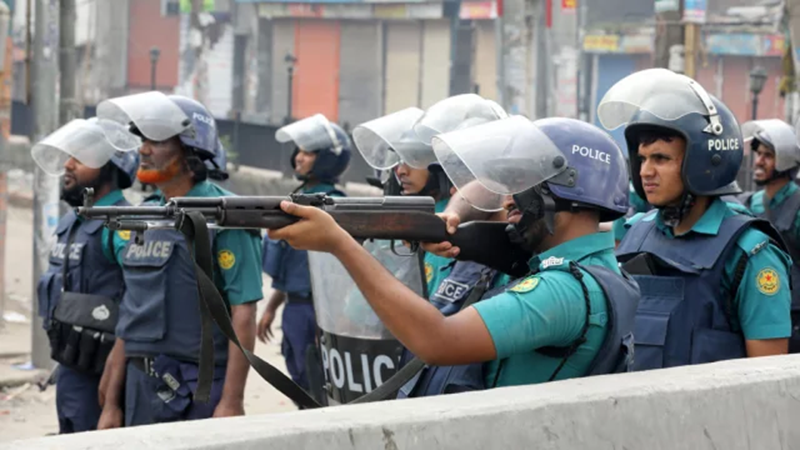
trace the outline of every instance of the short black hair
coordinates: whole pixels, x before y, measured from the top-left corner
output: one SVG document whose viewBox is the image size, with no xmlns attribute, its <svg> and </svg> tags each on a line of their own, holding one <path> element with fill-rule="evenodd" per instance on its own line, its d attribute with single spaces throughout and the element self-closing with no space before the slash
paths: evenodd
<svg viewBox="0 0 800 450">
<path fill-rule="evenodd" d="M 677 138 L 683 139 L 683 136 L 679 132 L 665 128 L 649 128 L 640 131 L 637 135 L 638 144 L 646 146 L 650 145 L 658 141 L 671 142 Z"/>
</svg>

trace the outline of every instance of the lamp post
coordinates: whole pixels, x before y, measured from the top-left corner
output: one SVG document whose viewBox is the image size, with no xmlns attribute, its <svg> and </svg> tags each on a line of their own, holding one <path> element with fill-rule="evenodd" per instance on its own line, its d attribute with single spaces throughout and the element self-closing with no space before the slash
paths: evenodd
<svg viewBox="0 0 800 450">
<path fill-rule="evenodd" d="M 294 66 L 298 59 L 288 51 L 284 59 L 287 64 L 288 85 L 287 106 L 287 115 L 285 119 L 285 124 L 289 124 L 292 120 L 293 89 L 293 84 Z"/>
<path fill-rule="evenodd" d="M 762 66 L 758 65 L 753 67 L 749 74 L 750 82 L 750 90 L 753 95 L 752 100 L 752 115 L 751 120 L 756 120 L 757 116 L 759 96 L 763 89 L 768 77 L 766 70 Z"/>
<path fill-rule="evenodd" d="M 151 90 L 156 90 L 156 68 L 160 55 L 160 49 L 157 47 L 152 47 L 150 50 L 151 76 L 150 75 Z"/>
</svg>

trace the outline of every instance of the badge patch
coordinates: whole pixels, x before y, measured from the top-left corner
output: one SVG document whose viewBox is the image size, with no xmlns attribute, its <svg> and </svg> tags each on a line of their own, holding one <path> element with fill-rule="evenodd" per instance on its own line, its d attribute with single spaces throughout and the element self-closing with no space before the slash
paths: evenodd
<svg viewBox="0 0 800 450">
<path fill-rule="evenodd" d="M 118 229 L 117 234 L 121 239 L 125 241 L 129 241 L 131 237 L 131 231 L 129 230 L 119 230 Z"/>
<path fill-rule="evenodd" d="M 429 283 L 432 281 L 433 277 L 433 268 L 431 264 L 429 263 L 425 263 L 424 268 L 425 272 L 426 282 Z"/>
<path fill-rule="evenodd" d="M 765 268 L 759 272 L 756 278 L 756 283 L 759 291 L 766 295 L 775 295 L 780 289 L 780 280 L 779 276 L 775 270 L 771 268 Z"/>
<path fill-rule="evenodd" d="M 552 256 L 541 262 L 542 269 L 546 269 L 552 266 L 559 266 L 563 264 L 564 262 L 564 258 L 557 258 L 553 256 Z"/>
<path fill-rule="evenodd" d="M 104 304 L 93 309 L 92 314 L 93 318 L 99 321 L 103 321 L 107 320 L 110 316 L 110 312 Z"/>
<path fill-rule="evenodd" d="M 231 251 L 227 250 L 221 250 L 218 254 L 218 262 L 220 267 L 225 270 L 231 269 L 234 265 L 236 260 L 235 261 L 235 256 Z"/>
<path fill-rule="evenodd" d="M 530 292 L 538 286 L 539 282 L 539 277 L 531 277 L 524 280 L 516 285 L 509 290 L 512 292 L 523 293 Z"/>
</svg>

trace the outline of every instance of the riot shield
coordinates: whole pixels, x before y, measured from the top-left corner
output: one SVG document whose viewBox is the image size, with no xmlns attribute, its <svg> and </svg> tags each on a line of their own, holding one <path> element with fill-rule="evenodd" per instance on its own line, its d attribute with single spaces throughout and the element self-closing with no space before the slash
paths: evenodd
<svg viewBox="0 0 800 450">
<path fill-rule="evenodd" d="M 320 353 L 328 404 L 332 405 L 347 403 L 373 390 L 391 377 L 399 369 L 403 348 L 381 322 L 341 263 L 332 254 L 309 251 L 309 266 L 316 318 L 320 334 Z M 421 296 L 425 296 L 422 256 L 418 253 L 411 253 L 398 242 L 394 252 L 390 241 L 365 241 L 364 246 L 383 266 L 408 287 Z"/>
</svg>

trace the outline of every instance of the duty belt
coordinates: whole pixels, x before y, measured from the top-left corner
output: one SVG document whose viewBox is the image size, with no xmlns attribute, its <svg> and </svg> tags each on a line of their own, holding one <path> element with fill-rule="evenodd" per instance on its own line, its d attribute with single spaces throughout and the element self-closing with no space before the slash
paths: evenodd
<svg viewBox="0 0 800 450">
<path fill-rule="evenodd" d="M 313 296 L 309 295 L 306 297 L 297 294 L 291 293 L 287 293 L 287 303 L 304 303 L 309 304 L 313 303 Z"/>
<path fill-rule="evenodd" d="M 129 357 L 128 360 L 133 366 L 149 376 L 158 378 L 158 376 L 153 367 L 154 359 L 149 357 Z"/>
</svg>

